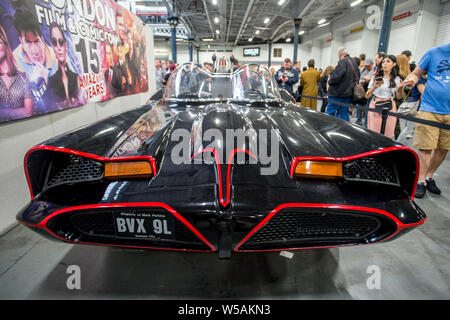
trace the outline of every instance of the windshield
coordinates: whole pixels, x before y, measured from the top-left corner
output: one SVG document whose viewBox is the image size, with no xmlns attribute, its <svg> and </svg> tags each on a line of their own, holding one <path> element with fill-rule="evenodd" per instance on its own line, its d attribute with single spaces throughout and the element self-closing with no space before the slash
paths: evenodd
<svg viewBox="0 0 450 320">
<path fill-rule="evenodd" d="M 233 100 L 271 100 L 280 99 L 280 94 L 276 83 L 273 77 L 267 69 L 259 65 L 246 65 L 231 73 L 212 73 L 198 64 L 191 63 L 184 64 L 174 70 L 169 79 L 164 94 L 164 99 L 169 100 L 189 99 L 190 100 L 222 100 L 226 99 Z"/>
</svg>

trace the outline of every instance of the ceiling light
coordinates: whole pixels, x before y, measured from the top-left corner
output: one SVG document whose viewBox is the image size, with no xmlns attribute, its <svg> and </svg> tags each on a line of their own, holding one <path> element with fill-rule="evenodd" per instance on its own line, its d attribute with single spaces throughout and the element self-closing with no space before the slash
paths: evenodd
<svg viewBox="0 0 450 320">
<path fill-rule="evenodd" d="M 287 38 L 286 41 L 287 42 L 291 42 L 291 38 Z"/>
<path fill-rule="evenodd" d="M 330 22 L 326 22 L 328 23 L 324 23 L 318 26 L 321 27 L 326 26 L 330 24 Z"/>
<path fill-rule="evenodd" d="M 352 7 L 356 6 L 362 2 L 364 1 L 362 0 L 357 0 L 351 3 L 351 7 Z"/>
<path fill-rule="evenodd" d="M 220 30 L 217 29 L 216 32 L 216 34 L 220 34 Z"/>
<path fill-rule="evenodd" d="M 302 35 L 306 32 L 303 30 L 302 30 L 297 34 Z"/>
<path fill-rule="evenodd" d="M 251 42 L 252 42 L 253 38 L 249 38 L 248 41 Z"/>
<path fill-rule="evenodd" d="M 220 18 L 216 17 L 215 16 L 214 21 L 217 25 L 219 23 L 219 19 Z"/>
<path fill-rule="evenodd" d="M 322 19 L 318 21 L 319 26 L 320 25 L 326 22 L 326 19 Z"/>
<path fill-rule="evenodd" d="M 267 24 L 270 20 L 269 16 L 268 18 L 267 16 L 264 21 L 264 24 Z"/>
<path fill-rule="evenodd" d="M 280 6 L 284 4 L 285 2 L 285 0 L 279 0 L 278 5 Z"/>
<path fill-rule="evenodd" d="M 202 41 L 207 42 L 214 41 L 214 39 L 210 38 L 203 38 Z"/>
<path fill-rule="evenodd" d="M 255 33 L 256 34 L 258 35 L 260 32 L 259 30 L 256 30 Z"/>
<path fill-rule="evenodd" d="M 215 5 L 217 5 L 217 0 L 212 0 L 212 4 Z"/>
</svg>

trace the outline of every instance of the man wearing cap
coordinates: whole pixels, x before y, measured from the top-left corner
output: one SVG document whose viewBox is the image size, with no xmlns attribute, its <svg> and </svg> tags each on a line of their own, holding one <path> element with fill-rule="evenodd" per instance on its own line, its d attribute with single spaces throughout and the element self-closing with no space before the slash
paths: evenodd
<svg viewBox="0 0 450 320">
<path fill-rule="evenodd" d="M 364 63 L 364 67 L 360 69 L 360 82 L 363 87 L 366 92 L 368 88 L 368 85 L 375 71 L 374 60 L 371 58 L 366 58 L 365 62 Z M 357 113 L 357 119 L 356 123 L 359 125 L 363 125 L 362 122 L 362 117 L 365 112 L 364 110 L 358 108 Z M 364 105 L 363 106 L 367 104 L 367 100 L 365 99 L 360 99 L 363 101 L 358 101 L 360 105 Z M 364 119 L 364 126 L 368 125 L 367 124 L 367 114 L 365 114 Z"/>
<path fill-rule="evenodd" d="M 293 85 L 299 81 L 299 76 L 297 70 L 291 67 L 291 61 L 288 57 L 284 60 L 284 64 L 283 67 L 278 70 L 275 77 L 278 84 L 280 88 L 286 89 L 287 91 L 293 95 L 294 95 L 293 90 Z"/>
</svg>

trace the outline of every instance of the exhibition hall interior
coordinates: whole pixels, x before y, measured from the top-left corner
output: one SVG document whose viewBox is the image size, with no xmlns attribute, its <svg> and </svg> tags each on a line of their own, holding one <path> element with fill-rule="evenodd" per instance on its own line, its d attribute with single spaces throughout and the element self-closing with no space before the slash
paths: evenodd
<svg viewBox="0 0 450 320">
<path fill-rule="evenodd" d="M 0 1 L 0 299 L 139 299 L 162 300 L 188 299 L 279 300 L 450 300 L 450 101 L 450 0 L 18 0 Z"/>
</svg>

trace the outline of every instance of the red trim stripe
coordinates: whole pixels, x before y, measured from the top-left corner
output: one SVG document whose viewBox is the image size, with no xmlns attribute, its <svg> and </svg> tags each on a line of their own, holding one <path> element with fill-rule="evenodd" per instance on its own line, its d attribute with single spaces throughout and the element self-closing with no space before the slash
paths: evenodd
<svg viewBox="0 0 450 320">
<path fill-rule="evenodd" d="M 217 251 L 215 247 L 193 226 L 182 216 L 175 210 L 167 204 L 159 202 L 145 202 L 139 203 L 112 203 L 98 204 L 75 206 L 57 210 L 48 216 L 39 223 L 37 224 L 33 224 L 17 220 L 21 223 L 28 226 L 40 228 L 49 233 L 57 238 L 66 242 L 78 244 L 100 245 L 109 246 L 128 247 L 133 248 L 156 249 L 167 250 L 188 251 L 211 252 Z M 49 229 L 47 225 L 50 219 L 61 214 L 73 211 L 86 210 L 104 208 L 122 208 L 125 207 L 158 207 L 164 209 L 172 214 L 194 233 L 202 242 L 208 246 L 212 250 L 199 250 L 177 249 L 158 248 L 152 247 L 132 246 L 108 244 L 91 243 L 83 242 L 76 242 L 65 239 L 59 236 Z"/>
<path fill-rule="evenodd" d="M 245 242 L 267 223 L 276 214 L 283 209 L 288 208 L 296 207 L 313 208 L 318 208 L 337 209 L 357 211 L 364 211 L 372 213 L 377 213 L 385 216 L 389 218 L 395 222 L 397 226 L 397 230 L 393 234 L 386 238 L 379 241 L 378 242 L 384 241 L 392 237 L 399 232 L 404 229 L 414 227 L 424 223 L 427 219 L 423 220 L 423 221 L 411 224 L 404 224 L 393 215 L 386 211 L 374 208 L 354 206 L 345 205 L 327 204 L 301 203 L 286 203 L 278 206 L 268 215 L 239 242 L 236 246 L 233 251 L 238 252 L 251 252 L 270 251 L 293 250 L 311 249 L 320 248 L 328 248 L 346 246 L 352 246 L 350 245 L 322 246 L 316 247 L 297 248 L 279 249 L 255 250 L 238 250 Z"/>
<path fill-rule="evenodd" d="M 215 157 L 217 166 L 219 185 L 219 197 L 220 197 L 219 201 L 222 206 L 225 207 L 231 202 L 231 168 L 232 160 L 234 155 L 239 152 L 243 152 L 248 154 L 257 160 L 256 156 L 252 154 L 252 153 L 245 149 L 239 148 L 234 149 L 230 154 L 228 159 L 227 174 L 227 179 L 226 188 L 227 196 L 224 200 L 223 193 L 223 186 L 221 174 L 220 163 L 219 154 L 218 156 L 217 150 L 210 148 L 206 148 L 194 154 L 191 158 L 191 160 L 195 158 L 198 154 L 205 152 L 212 152 Z"/>
</svg>

